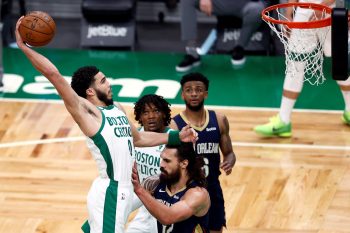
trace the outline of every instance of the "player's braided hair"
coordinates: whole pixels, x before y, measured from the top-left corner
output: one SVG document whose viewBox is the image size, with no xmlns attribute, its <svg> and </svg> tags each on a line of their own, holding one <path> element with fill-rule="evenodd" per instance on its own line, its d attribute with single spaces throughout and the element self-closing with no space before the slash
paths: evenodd
<svg viewBox="0 0 350 233">
<path fill-rule="evenodd" d="M 166 145 L 167 148 L 173 148 L 177 149 L 177 156 L 179 160 L 179 161 L 188 160 L 187 173 L 188 171 L 189 179 L 187 184 L 188 186 L 190 182 L 194 181 L 201 187 L 206 187 L 207 184 L 204 171 L 203 169 L 204 163 L 203 157 L 199 155 L 195 152 L 194 146 L 192 142 L 181 142 L 180 145 L 174 146 Z"/>
<path fill-rule="evenodd" d="M 202 74 L 197 72 L 195 73 L 189 73 L 183 76 L 180 82 L 181 84 L 182 89 L 183 87 L 186 82 L 193 81 L 199 81 L 203 83 L 205 85 L 206 91 L 208 91 L 209 85 L 209 80 Z"/>
<path fill-rule="evenodd" d="M 84 98 L 87 98 L 86 91 L 91 85 L 94 81 L 94 77 L 99 71 L 98 67 L 92 66 L 85 66 L 80 68 L 74 72 L 72 77 L 71 86 L 76 93 L 80 96 Z"/>
<path fill-rule="evenodd" d="M 161 96 L 154 94 L 147 94 L 149 95 L 145 95 L 138 100 L 135 104 L 134 109 L 135 120 L 139 122 L 141 126 L 142 125 L 141 116 L 145 109 L 146 105 L 153 104 L 160 111 L 164 114 L 164 126 L 168 126 L 170 124 L 171 118 L 171 113 L 170 104 Z"/>
</svg>

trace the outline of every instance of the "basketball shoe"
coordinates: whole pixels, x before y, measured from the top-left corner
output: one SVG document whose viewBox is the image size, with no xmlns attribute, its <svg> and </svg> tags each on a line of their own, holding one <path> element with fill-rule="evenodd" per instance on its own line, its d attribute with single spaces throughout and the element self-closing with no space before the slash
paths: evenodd
<svg viewBox="0 0 350 233">
<path fill-rule="evenodd" d="M 344 111 L 342 118 L 343 122 L 348 125 L 350 125 L 350 111 Z"/>
<path fill-rule="evenodd" d="M 240 46 L 236 46 L 233 50 L 232 52 L 231 61 L 232 65 L 239 66 L 244 64 L 245 62 L 246 61 L 244 48 Z"/>
<path fill-rule="evenodd" d="M 279 115 L 277 115 L 275 116 L 270 118 L 270 122 L 262 125 L 259 125 L 254 128 L 254 131 L 259 134 L 265 136 L 270 136 L 287 137 L 291 137 L 292 135 L 291 127 L 291 123 L 285 124 L 287 123 L 282 122 Z"/>
</svg>

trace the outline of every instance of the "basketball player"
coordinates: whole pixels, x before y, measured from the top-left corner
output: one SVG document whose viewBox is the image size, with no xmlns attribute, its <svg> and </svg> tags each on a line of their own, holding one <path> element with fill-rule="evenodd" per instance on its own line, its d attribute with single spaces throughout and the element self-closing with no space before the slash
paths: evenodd
<svg viewBox="0 0 350 233">
<path fill-rule="evenodd" d="M 18 30 L 20 24 L 23 17 L 21 17 L 16 24 L 16 29 L 15 33 L 18 46 L 27 57 L 34 67 L 48 79 L 56 89 L 63 100 L 66 108 L 78 125 L 83 133 L 87 136 L 87 144 L 97 164 L 99 172 L 99 176 L 95 179 L 90 189 L 87 199 L 87 203 L 89 215 L 88 224 L 84 224 L 83 228 L 84 232 L 100 233 L 111 232 L 124 232 L 124 227 L 131 209 L 131 201 L 133 192 L 130 180 L 132 169 L 134 153 L 134 145 L 139 146 L 153 146 L 168 143 L 173 144 L 177 144 L 179 139 L 187 141 L 191 141 L 195 139 L 195 133 L 188 127 L 178 135 L 172 131 L 168 134 L 159 134 L 151 132 L 138 132 L 134 125 L 130 124 L 121 105 L 117 103 L 113 103 L 111 87 L 104 74 L 93 66 L 88 66 L 80 68 L 73 74 L 71 86 L 66 82 L 56 67 L 48 59 L 27 46 L 23 41 Z"/>
<path fill-rule="evenodd" d="M 171 120 L 171 115 L 170 104 L 161 96 L 153 94 L 142 96 L 135 104 L 134 111 L 135 119 L 142 126 L 138 131 L 149 131 L 162 133 L 171 130 L 168 126 Z M 149 147 L 135 147 L 135 155 L 140 181 L 143 182 L 147 177 L 161 173 L 160 172 L 160 154 L 165 147 L 165 145 L 159 145 L 161 146 Z M 133 209 L 136 209 L 140 204 L 141 206 L 133 220 L 128 224 L 127 233 L 157 233 L 157 224 L 156 220 L 147 210 L 142 204 L 136 195 L 136 198 L 133 202 Z"/>
<path fill-rule="evenodd" d="M 229 132 L 229 124 L 225 115 L 218 113 L 214 111 L 205 109 L 204 102 L 208 95 L 209 80 L 203 75 L 199 73 L 190 73 L 182 77 L 181 83 L 182 89 L 181 95 L 186 105 L 186 109 L 182 112 L 174 117 L 171 123 L 171 128 L 176 129 L 181 129 L 189 123 L 197 132 L 199 137 L 195 149 L 197 154 L 204 157 L 204 167 L 208 184 L 207 188 L 211 199 L 211 206 L 209 212 L 209 226 L 211 232 L 222 232 L 223 226 L 226 226 L 224 202 L 221 186 L 219 181 L 220 171 L 220 167 L 228 176 L 231 172 L 236 160 L 235 154 L 232 149 L 232 144 Z M 220 150 L 221 150 L 223 157 L 222 163 L 220 163 Z"/>
<path fill-rule="evenodd" d="M 134 166 L 132 176 L 132 182 L 134 187 L 134 191 L 149 211 L 158 221 L 158 232 L 175 233 L 179 233 L 208 232 L 208 212 L 210 205 L 210 198 L 208 193 L 204 186 L 206 182 L 204 172 L 202 168 L 203 164 L 203 158 L 196 155 L 193 147 L 193 143 L 180 143 L 182 145 L 172 146 L 167 145 L 161 154 L 161 172 L 160 176 L 155 176 L 147 178 L 143 184 L 144 189 L 140 184 L 136 166 Z"/>
<path fill-rule="evenodd" d="M 287 68 L 294 70 L 291 72 L 287 72 L 284 81 L 282 98 L 279 112 L 276 116 L 272 117 L 268 123 L 261 125 L 259 125 L 254 128 L 255 132 L 261 135 L 266 136 L 291 137 L 292 135 L 291 115 L 296 101 L 302 89 L 304 82 L 304 71 L 302 61 L 297 64 L 287 66 Z M 350 78 L 345 81 L 337 81 L 343 96 L 345 104 L 345 109 L 342 118 L 345 124 L 350 125 Z M 310 18 L 313 11 L 306 9 L 298 9 L 294 17 L 293 21 L 308 21 Z M 311 48 L 316 47 L 317 41 L 318 40 L 317 35 L 313 34 L 304 39 L 306 45 L 301 45 L 298 47 L 306 47 Z M 325 56 L 331 56 L 331 34 L 329 31 L 323 47 Z M 326 0 L 322 1 L 312 0 L 299 1 L 302 2 L 306 2 L 319 3 L 333 7 L 335 0 Z M 292 19 L 292 12 L 288 13 L 287 18 Z M 293 36 L 293 32 L 292 30 L 291 40 Z M 298 69 L 294 69 L 293 67 L 299 67 Z M 297 2 L 293 1 L 289 0 L 289 2 Z M 311 29 L 309 33 L 313 33 Z M 296 53 L 299 51 L 292 51 Z M 300 44 L 300 38 L 298 40 Z"/>
</svg>

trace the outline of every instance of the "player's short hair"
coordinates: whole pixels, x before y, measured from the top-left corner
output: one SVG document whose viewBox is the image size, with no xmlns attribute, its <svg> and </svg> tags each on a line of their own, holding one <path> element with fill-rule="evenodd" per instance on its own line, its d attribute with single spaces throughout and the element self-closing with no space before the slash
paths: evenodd
<svg viewBox="0 0 350 233">
<path fill-rule="evenodd" d="M 189 73 L 183 76 L 180 82 L 181 84 L 182 89 L 183 87 L 186 82 L 193 81 L 199 81 L 203 83 L 205 85 L 206 91 L 208 91 L 209 85 L 209 81 L 203 74 L 196 72 L 194 73 Z"/>
<path fill-rule="evenodd" d="M 141 119 L 141 115 L 145 110 L 145 108 L 147 104 L 154 104 L 155 107 L 164 114 L 164 126 L 168 126 L 170 124 L 171 118 L 171 113 L 170 104 L 163 97 L 155 94 L 147 94 L 142 97 L 135 103 L 134 110 L 135 120 L 139 122 L 141 126 L 142 124 L 143 126 Z"/>
<path fill-rule="evenodd" d="M 85 67 L 81 67 L 73 73 L 72 77 L 71 86 L 76 93 L 80 96 L 84 98 L 88 97 L 87 96 L 86 91 L 91 85 L 94 81 L 94 77 L 99 71 L 98 67 L 92 66 L 83 66 Z"/>
<path fill-rule="evenodd" d="M 187 172 L 188 172 L 190 178 L 188 182 L 194 181 L 201 187 L 205 187 L 207 183 L 206 182 L 205 174 L 203 169 L 204 163 L 203 156 L 198 155 L 195 151 L 194 146 L 192 142 L 181 142 L 180 145 L 166 145 L 166 148 L 172 148 L 177 150 L 177 157 L 179 161 L 188 160 Z"/>
</svg>

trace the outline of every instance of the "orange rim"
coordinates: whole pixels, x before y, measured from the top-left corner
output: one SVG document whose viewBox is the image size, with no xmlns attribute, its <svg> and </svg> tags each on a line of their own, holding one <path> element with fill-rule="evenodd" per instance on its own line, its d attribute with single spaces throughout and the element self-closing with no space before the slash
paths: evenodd
<svg viewBox="0 0 350 233">
<path fill-rule="evenodd" d="M 331 15 L 332 9 L 329 7 L 325 5 L 313 3 L 301 3 L 298 2 L 294 3 L 289 3 L 279 4 L 273 5 L 264 9 L 262 12 L 262 16 L 263 20 L 276 24 L 281 24 L 286 25 L 290 28 L 298 28 L 302 29 L 319 28 L 326 27 L 331 25 L 331 18 L 330 16 L 326 18 L 318 20 L 307 22 L 294 22 L 278 20 L 268 16 L 268 13 L 273 11 L 273 10 L 290 7 L 296 7 L 307 8 L 321 11 L 325 11 L 327 14 Z"/>
</svg>

